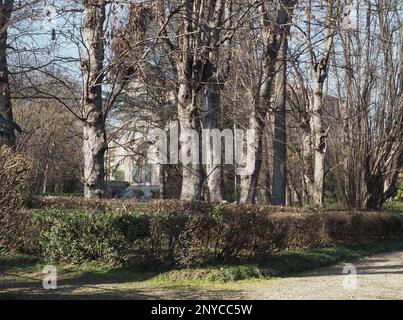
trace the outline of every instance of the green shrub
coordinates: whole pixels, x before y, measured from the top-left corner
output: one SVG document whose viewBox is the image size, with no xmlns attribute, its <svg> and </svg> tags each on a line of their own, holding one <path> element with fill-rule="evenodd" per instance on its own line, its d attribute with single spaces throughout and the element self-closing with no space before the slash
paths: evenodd
<svg viewBox="0 0 403 320">
<path fill-rule="evenodd" d="M 33 216 L 32 222 L 35 224 L 40 222 L 43 227 L 40 237 L 39 244 L 42 255 L 45 259 L 50 261 L 78 263 L 93 261 L 114 262 L 119 260 L 121 239 L 115 231 L 113 227 L 114 217 L 110 214 L 94 215 L 92 216 L 80 211 L 65 211 L 53 210 L 48 212 L 40 211 Z"/>
<path fill-rule="evenodd" d="M 122 234 L 126 241 L 133 242 L 137 240 L 146 238 L 150 236 L 150 220 L 148 216 L 144 215 L 137 216 L 131 215 L 123 215 L 115 217 L 113 221 L 113 227 L 117 230 Z"/>
<path fill-rule="evenodd" d="M 116 170 L 114 173 L 114 179 L 117 181 L 125 181 L 125 172 L 122 170 Z"/>
<path fill-rule="evenodd" d="M 403 202 L 403 184 L 400 184 L 398 188 L 394 197 L 393 196 L 393 200 L 399 202 Z"/>
</svg>

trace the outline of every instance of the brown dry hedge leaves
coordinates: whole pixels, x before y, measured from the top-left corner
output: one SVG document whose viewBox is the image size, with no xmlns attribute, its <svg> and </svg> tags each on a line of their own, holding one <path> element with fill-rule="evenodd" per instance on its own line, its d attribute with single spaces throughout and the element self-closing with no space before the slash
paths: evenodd
<svg viewBox="0 0 403 320">
<path fill-rule="evenodd" d="M 20 247 L 26 225 L 26 215 L 20 211 L 28 197 L 29 189 L 29 178 L 31 165 L 31 161 L 22 155 L 5 146 L 0 146 L 0 253 L 8 253 Z"/>
</svg>

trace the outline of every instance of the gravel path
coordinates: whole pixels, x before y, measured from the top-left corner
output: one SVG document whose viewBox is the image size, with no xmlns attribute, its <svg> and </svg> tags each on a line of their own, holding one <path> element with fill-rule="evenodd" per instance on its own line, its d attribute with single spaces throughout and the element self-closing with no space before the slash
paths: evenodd
<svg viewBox="0 0 403 320">
<path fill-rule="evenodd" d="M 266 280 L 258 280 L 235 282 L 203 288 L 168 288 L 152 287 L 144 283 L 123 281 L 116 283 L 103 282 L 100 278 L 98 282 L 90 283 L 76 282 L 71 279 L 60 279 L 57 291 L 47 291 L 42 288 L 41 274 L 35 273 L 20 272 L 14 275 L 0 276 L 0 298 L 23 299 L 37 298 L 44 299 L 72 299 L 76 298 L 85 299 L 205 299 L 347 299 L 398 299 L 403 300 L 403 251 L 376 255 L 358 261 L 353 264 L 342 264 L 296 275 L 291 277 Z M 357 275 L 347 274 L 349 270 L 355 270 Z"/>
<path fill-rule="evenodd" d="M 313 272 L 301 274 L 297 276 L 266 281 L 257 287 L 251 288 L 247 297 L 255 299 L 398 299 L 403 300 L 403 251 L 393 253 L 381 254 L 363 259 L 353 264 L 345 264 L 317 270 Z M 347 274 L 349 270 L 354 270 L 356 267 L 356 275 L 351 274 Z"/>
</svg>

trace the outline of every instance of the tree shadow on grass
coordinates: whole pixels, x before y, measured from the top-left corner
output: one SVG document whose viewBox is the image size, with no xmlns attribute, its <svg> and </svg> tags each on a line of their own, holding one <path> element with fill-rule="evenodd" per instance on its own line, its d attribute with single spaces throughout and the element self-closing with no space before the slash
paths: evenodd
<svg viewBox="0 0 403 320">
<path fill-rule="evenodd" d="M 57 284 L 58 288 L 55 290 L 47 290 L 43 289 L 41 279 L 25 281 L 26 280 L 9 280 L 6 282 L 0 282 L 0 299 L 13 300 L 17 299 L 20 300 L 85 300 L 150 300 L 173 299 L 185 300 L 202 299 L 206 298 L 211 299 L 224 299 L 233 298 L 238 299 L 242 297 L 242 292 L 235 290 L 210 290 L 206 291 L 195 288 L 184 287 L 177 287 L 173 288 L 165 287 L 155 287 L 145 286 L 138 288 L 128 286 L 120 286 L 119 283 L 103 277 L 89 279 L 87 274 L 82 276 L 60 279 Z M 122 285 L 126 281 L 121 281 Z"/>
<path fill-rule="evenodd" d="M 41 262 L 40 258 L 32 256 L 26 255 L 17 255 L 13 256 L 0 256 L 0 273 L 4 273 L 8 270 L 13 269 L 33 268 L 34 267 Z"/>
<path fill-rule="evenodd" d="M 55 290 L 45 290 L 42 285 L 44 276 L 41 272 L 41 268 L 44 264 L 39 258 L 31 256 L 21 255 L 14 256 L 0 256 L 0 299 L 137 299 L 158 299 L 159 295 L 145 294 L 131 290 L 129 296 L 125 290 L 104 287 L 111 284 L 119 285 L 125 283 L 144 281 L 153 277 L 159 272 L 155 271 L 148 272 L 130 271 L 125 268 L 121 268 L 109 269 L 103 272 L 87 271 L 81 271 L 79 267 L 71 267 L 59 268 L 60 272 L 57 283 L 59 289 Z M 76 294 L 75 291 L 81 291 L 82 288 L 92 292 L 87 295 L 83 293 Z M 102 288 L 98 287 L 104 285 Z"/>
<path fill-rule="evenodd" d="M 42 281 L 43 281 L 42 274 L 26 275 L 18 273 L 6 273 L 5 280 L 0 280 L 0 299 L 69 299 L 99 299 L 103 300 L 112 299 L 132 299 L 136 300 L 153 299 L 160 299 L 160 296 L 151 292 L 143 292 L 144 290 L 130 288 L 126 289 L 115 288 L 107 285 L 113 284 L 117 286 L 122 283 L 129 282 L 135 278 L 126 278 L 122 275 L 120 279 L 114 276 L 109 278 L 108 275 L 99 275 L 87 273 L 77 276 L 68 276 L 58 279 L 57 284 L 57 289 L 53 290 L 47 290 L 43 288 Z"/>
<path fill-rule="evenodd" d="M 386 275 L 384 276 L 393 275 L 403 275 L 403 264 L 395 264 L 393 265 L 377 265 L 373 266 L 361 265 L 356 266 L 356 271 L 358 276 L 361 275 Z M 343 263 L 341 265 L 318 269 L 314 270 L 310 272 L 305 272 L 298 274 L 294 275 L 294 277 L 301 277 L 324 276 L 346 276 L 348 270 L 343 273 L 344 267 Z M 387 260 L 380 261 L 378 260 L 376 261 L 383 262 L 387 262 Z M 352 265 L 349 263 L 345 265 Z"/>
<path fill-rule="evenodd" d="M 14 268 L 15 263 L 7 263 L 11 268 L 0 275 L 0 299 L 15 300 L 15 299 L 52 300 L 78 299 L 81 300 L 108 300 L 112 299 L 121 300 L 129 300 L 180 299 L 201 299 L 205 298 L 212 299 L 241 298 L 242 293 L 234 290 L 222 290 L 204 291 L 199 289 L 186 286 L 165 287 L 161 286 L 141 285 L 141 282 L 151 279 L 167 269 L 168 268 L 155 268 L 147 271 L 142 268 L 118 268 L 95 271 L 91 270 L 87 271 L 80 270 L 80 267 L 74 267 L 62 269 L 58 275 L 57 290 L 45 290 L 42 285 L 44 275 L 38 271 L 29 270 L 29 267 L 36 266 L 39 260 L 35 260 L 30 264 L 28 258 L 24 266 L 27 268 L 19 270 Z M 21 259 L 12 260 L 17 263 L 22 262 Z M 21 268 L 22 264 L 17 266 Z"/>
</svg>

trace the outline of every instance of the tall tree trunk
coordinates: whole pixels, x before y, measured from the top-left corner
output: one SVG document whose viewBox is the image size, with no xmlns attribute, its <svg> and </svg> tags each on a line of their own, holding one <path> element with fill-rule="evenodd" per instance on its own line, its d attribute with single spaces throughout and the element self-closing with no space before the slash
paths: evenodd
<svg viewBox="0 0 403 320">
<path fill-rule="evenodd" d="M 273 146 L 273 138 L 274 116 L 272 112 L 267 115 L 267 123 L 263 145 L 263 160 L 260 177 L 259 189 L 261 190 L 260 199 L 260 203 L 265 204 L 271 203 L 272 193 L 272 180 L 273 158 L 272 154 Z"/>
<path fill-rule="evenodd" d="M 83 131 L 84 141 L 83 140 L 84 163 L 84 197 L 91 198 L 103 197 L 105 192 L 105 176 L 104 159 L 107 148 L 106 132 L 105 127 L 105 115 L 103 111 L 102 83 L 103 79 L 104 45 L 105 0 L 83 0 L 84 14 L 82 27 L 83 31 L 84 43 L 87 52 L 82 64 L 84 81 L 83 111 L 85 119 Z"/>
<path fill-rule="evenodd" d="M 43 179 L 42 190 L 42 194 L 46 194 L 47 193 L 48 177 L 49 163 L 47 160 L 44 170 Z"/>
<path fill-rule="evenodd" d="M 197 64 L 201 61 L 196 61 L 195 56 L 197 44 L 194 35 L 197 25 L 193 26 L 197 21 L 197 14 L 200 4 L 190 1 L 182 1 L 184 7 L 183 30 L 184 34 L 181 45 L 181 55 L 177 60 L 176 67 L 178 74 L 179 87 L 178 90 L 178 115 L 180 127 L 179 141 L 181 154 L 186 156 L 190 155 L 195 159 L 185 163 L 181 158 L 182 170 L 182 179 L 181 200 L 198 200 L 202 199 L 203 176 L 203 169 L 201 156 L 201 145 L 200 141 L 201 135 L 201 122 L 200 113 L 196 105 L 196 90 L 199 83 L 203 68 Z M 197 141 L 189 136 L 189 130 L 193 130 L 198 134 Z"/>
<path fill-rule="evenodd" d="M 275 64 L 283 39 L 286 35 L 287 25 L 291 19 L 294 2 L 293 0 L 282 0 L 280 6 L 276 9 L 271 1 L 265 1 L 261 7 L 262 11 L 262 28 L 261 35 L 263 42 L 262 80 L 255 98 L 255 110 L 251 113 L 250 122 L 250 128 L 255 130 L 256 134 L 255 145 L 255 163 L 253 175 L 241 176 L 241 188 L 240 203 L 250 202 L 254 204 L 256 196 L 259 175 L 262 164 L 262 152 L 263 138 L 267 113 L 269 109 L 270 100 L 274 78 L 276 73 Z M 276 10 L 274 16 L 275 21 L 270 21 L 273 16 L 272 10 Z"/>
<path fill-rule="evenodd" d="M 203 111 L 204 115 L 203 124 L 204 129 L 209 130 L 219 129 L 218 124 L 220 112 L 220 108 L 221 92 L 224 86 L 225 80 L 228 74 L 231 54 L 230 39 L 225 40 L 223 44 L 219 44 L 222 29 L 231 29 L 231 23 L 232 5 L 229 1 L 221 0 L 208 2 L 208 24 L 209 28 L 206 33 L 206 37 L 202 36 L 204 40 L 205 53 L 202 54 L 211 64 L 215 71 L 203 89 Z M 208 140 L 206 159 L 206 176 L 209 202 L 222 202 L 224 198 L 223 168 L 222 163 L 214 163 L 214 158 L 218 156 L 214 154 L 214 149 Z M 222 52 L 219 51 L 222 46 L 224 48 Z"/>
<path fill-rule="evenodd" d="M 223 174 L 222 165 L 214 163 L 214 159 L 217 155 L 214 154 L 212 146 L 210 145 L 210 141 L 207 141 L 208 145 L 207 149 L 206 168 L 206 176 L 208 191 L 209 202 L 223 202 Z M 209 130 L 218 129 L 218 120 L 220 97 L 220 85 L 211 83 L 205 86 L 203 94 L 204 129 Z"/>
<path fill-rule="evenodd" d="M 185 84 L 179 92 L 179 101 L 178 112 L 180 127 L 180 133 L 179 137 L 181 153 L 194 156 L 195 161 L 190 160 L 189 162 L 184 162 L 182 159 L 182 179 L 181 200 L 202 200 L 203 174 L 203 167 L 201 163 L 201 143 L 200 139 L 201 135 L 201 120 L 196 107 L 194 105 L 194 101 L 186 99 L 187 94 L 182 91 L 190 89 L 188 88 L 184 89 Z M 194 130 L 197 134 L 196 140 L 191 138 L 189 134 L 189 130 Z M 194 152 L 198 152 L 197 156 Z"/>
<path fill-rule="evenodd" d="M 313 201 L 314 205 L 321 207 L 323 206 L 323 197 L 324 175 L 324 164 L 326 149 L 326 135 L 323 129 L 322 117 L 323 105 L 323 82 L 322 84 L 318 78 L 314 86 L 312 109 L 312 129 L 314 141 L 314 170 L 313 193 Z"/>
<path fill-rule="evenodd" d="M 311 109 L 311 117 L 310 121 L 311 127 L 311 131 L 313 135 L 314 168 L 313 187 L 313 204 L 319 207 L 323 207 L 325 157 L 327 146 L 327 131 L 323 130 L 322 115 L 324 106 L 323 101 L 323 93 L 324 83 L 327 77 L 329 57 L 333 43 L 334 31 L 333 4 L 330 2 L 326 2 L 326 39 L 322 55 L 317 59 L 315 54 L 311 36 L 311 0 L 309 0 L 306 5 L 307 21 L 307 37 L 311 79 L 313 83 L 313 87 Z"/>
<path fill-rule="evenodd" d="M 165 199 L 167 195 L 167 191 L 166 174 L 166 165 L 159 164 L 159 182 L 160 188 L 159 193 L 160 199 Z"/>
<path fill-rule="evenodd" d="M 239 203 L 255 203 L 256 199 L 258 180 L 262 163 L 263 138 L 264 130 L 264 120 L 262 120 L 263 115 L 258 116 L 256 111 L 254 110 L 249 120 L 249 128 L 255 130 L 254 148 L 255 156 L 255 162 L 253 172 L 251 175 L 244 175 L 240 176 L 240 194 Z"/>
<path fill-rule="evenodd" d="M 275 91 L 274 119 L 273 164 L 272 200 L 272 204 L 283 206 L 286 204 L 286 161 L 287 145 L 286 122 L 286 64 L 288 44 L 287 37 L 284 37 L 283 43 L 278 58 Z"/>
<path fill-rule="evenodd" d="M 7 60 L 7 51 L 8 29 L 14 2 L 13 0 L 6 0 L 4 1 L 0 1 L 0 145 L 5 144 L 3 145 L 14 146 L 15 144 L 15 134 L 14 130 L 15 126 L 13 119 L 13 115 L 10 94 L 8 65 Z"/>
<path fill-rule="evenodd" d="M 310 132 L 304 132 L 302 138 L 302 150 L 303 172 L 303 203 L 307 204 L 311 203 L 312 199 L 313 187 L 313 157 L 312 138 Z"/>
</svg>

